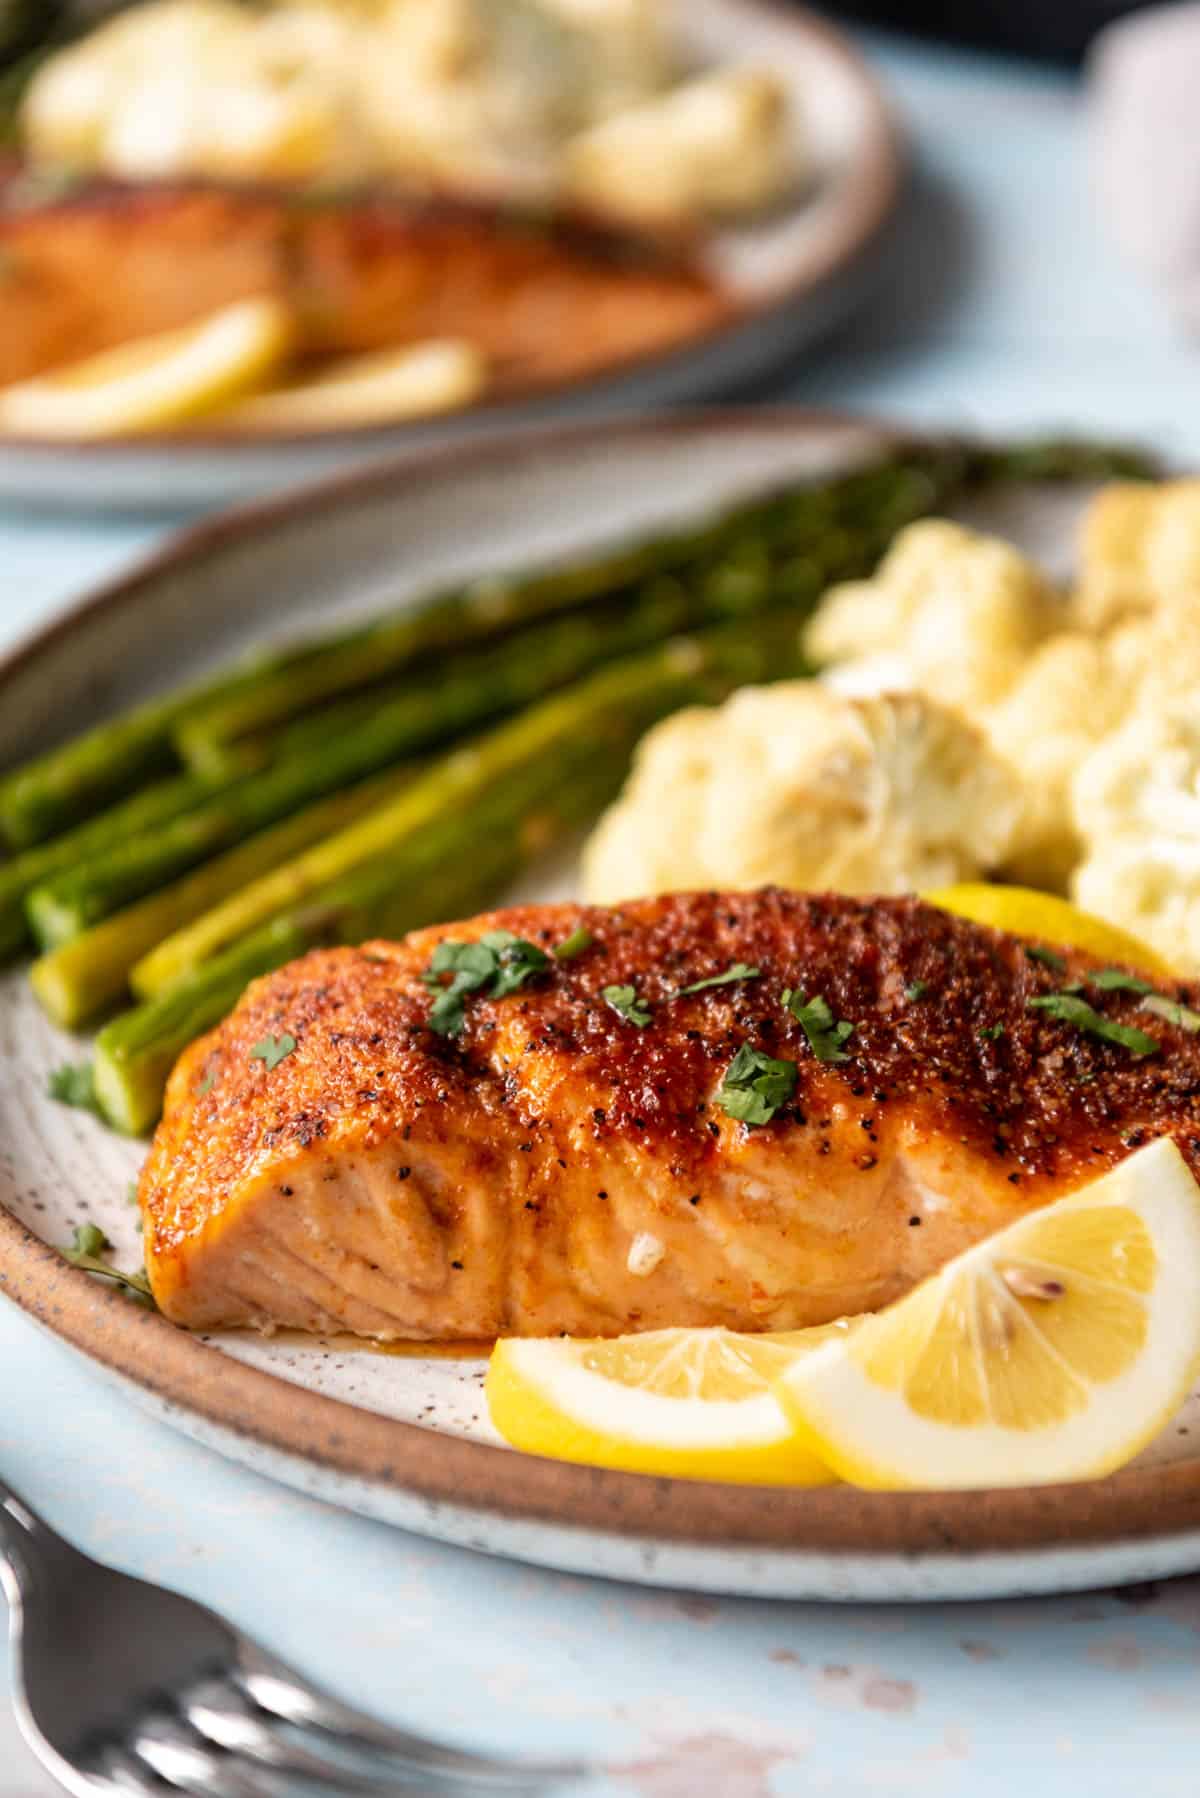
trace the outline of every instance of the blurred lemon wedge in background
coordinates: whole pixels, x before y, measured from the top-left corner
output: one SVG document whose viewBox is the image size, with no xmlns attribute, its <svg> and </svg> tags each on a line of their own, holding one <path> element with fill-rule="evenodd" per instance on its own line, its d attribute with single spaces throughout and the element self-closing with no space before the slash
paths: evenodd
<svg viewBox="0 0 1200 1798">
<path fill-rule="evenodd" d="M 888 1310 L 863 1321 L 851 1334 L 788 1366 L 773 1390 L 814 1457 L 857 1485 L 886 1489 L 1013 1486 L 1102 1476 L 1129 1461 L 1163 1428 L 1184 1400 L 1200 1368 L 1200 1190 L 1172 1139 L 1152 1143 L 1079 1192 L 1032 1214 L 961 1255 Z"/>
<path fill-rule="evenodd" d="M 756 1335 L 716 1328 L 670 1329 L 610 1339 L 503 1339 L 496 1344 L 487 1373 L 486 1394 L 493 1424 L 513 1446 L 534 1454 L 645 1473 L 762 1484 L 817 1485 L 833 1479 L 823 1462 L 798 1438 L 769 1389 L 785 1368 L 826 1343 L 851 1337 L 857 1318 L 804 1331 Z"/>
<path fill-rule="evenodd" d="M 1057 896 L 1022 887 L 979 883 L 958 885 L 921 894 L 924 900 L 935 907 L 1018 936 L 1077 949 L 1093 956 L 1163 975 L 1171 971 L 1156 953 L 1133 936 Z"/>
<path fill-rule="evenodd" d="M 210 421 L 215 428 L 256 432 L 309 432 L 379 425 L 461 409 L 477 400 L 487 385 L 487 364 L 479 350 L 462 339 L 428 340 L 400 348 L 341 359 L 318 375 L 251 396 Z"/>
<path fill-rule="evenodd" d="M 139 339 L 0 391 L 0 431 L 60 439 L 91 439 L 133 434 L 181 424 L 221 407 L 270 379 L 284 363 L 292 345 L 293 329 L 288 309 L 273 299 L 261 298 L 238 302 L 185 327 Z"/>
</svg>

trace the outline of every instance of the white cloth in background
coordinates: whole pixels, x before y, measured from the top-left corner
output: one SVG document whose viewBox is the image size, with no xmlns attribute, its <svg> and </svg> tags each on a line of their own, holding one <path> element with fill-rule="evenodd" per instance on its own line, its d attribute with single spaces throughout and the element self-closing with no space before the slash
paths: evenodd
<svg viewBox="0 0 1200 1798">
<path fill-rule="evenodd" d="M 1108 28 L 1096 40 L 1087 62 L 1092 166 L 1103 222 L 1128 260 L 1159 288 L 1182 328 L 1200 333 L 1200 5 L 1190 0 L 1131 16 Z"/>
</svg>

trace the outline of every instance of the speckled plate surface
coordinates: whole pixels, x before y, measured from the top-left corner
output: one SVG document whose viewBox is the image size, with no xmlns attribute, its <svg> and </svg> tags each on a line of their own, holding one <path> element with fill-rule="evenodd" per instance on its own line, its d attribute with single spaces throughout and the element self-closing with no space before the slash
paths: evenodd
<svg viewBox="0 0 1200 1798">
<path fill-rule="evenodd" d="M 607 416 L 677 399 L 711 397 L 761 372 L 827 330 L 859 297 L 871 272 L 871 251 L 899 198 L 903 159 L 896 130 L 874 76 L 840 33 L 800 7 L 781 0 L 676 0 L 682 51 L 690 62 L 715 65 L 749 63 L 769 67 L 785 86 L 811 162 L 812 178 L 770 216 L 715 233 L 704 255 L 731 301 L 729 317 L 665 350 L 617 362 L 598 376 L 556 383 L 534 393 L 433 420 L 331 433 L 260 435 L 253 440 L 204 432 L 87 444 L 0 438 L 0 497 L 91 510 L 208 508 L 396 452 L 422 453 L 436 446 L 496 436 L 523 424 L 556 418 Z"/>
<path fill-rule="evenodd" d="M 1017 1593 L 1149 1578 L 1200 1566 L 1200 1412 L 1196 1400 L 1134 1468 L 1107 1482 L 1026 1491 L 903 1495 L 746 1489 L 589 1470 L 515 1454 L 496 1441 L 482 1409 L 482 1363 L 236 1334 L 194 1339 L 63 1263 L 56 1250 L 85 1217 L 103 1225 L 124 1265 L 140 1264 L 136 1214 L 127 1195 L 143 1150 L 46 1098 L 47 1071 L 81 1048 L 46 1024 L 17 971 L 0 982 L 0 1288 L 144 1403 L 219 1451 L 335 1503 L 448 1540 L 579 1571 L 735 1592 L 831 1598 L 945 1598 Z M 793 475 L 830 470 L 872 453 L 883 434 L 869 425 L 825 417 L 727 413 L 650 424 L 583 428 L 356 476 L 206 524 L 44 630 L 0 667 L 0 760 L 9 760 L 125 702 L 247 647 L 365 612 L 452 576 L 501 568 L 689 514 Z M 1022 540 L 1062 568 L 1079 495 L 1029 490 L 994 505 L 979 520 Z M 560 864 L 525 884 L 526 897 L 571 892 L 572 869 Z"/>
</svg>

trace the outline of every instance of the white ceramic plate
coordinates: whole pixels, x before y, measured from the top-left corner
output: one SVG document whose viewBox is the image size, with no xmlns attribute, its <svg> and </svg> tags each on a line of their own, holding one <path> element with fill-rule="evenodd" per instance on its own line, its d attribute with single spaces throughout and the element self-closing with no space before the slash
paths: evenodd
<svg viewBox="0 0 1200 1798">
<path fill-rule="evenodd" d="M 1154 1577 L 1200 1565 L 1200 1435 L 1196 1416 L 1180 1419 L 1135 1468 L 1100 1484 L 1011 1493 L 874 1495 L 837 1487 L 815 1492 L 759 1491 L 582 1469 L 519 1455 L 497 1444 L 483 1412 L 480 1363 L 236 1335 L 194 1339 L 65 1265 L 54 1251 L 85 1218 L 102 1224 L 124 1265 L 140 1265 L 140 1247 L 127 1190 L 143 1151 L 46 1098 L 47 1071 L 82 1048 L 47 1025 L 17 971 L 0 983 L 0 1287 L 176 1425 L 227 1454 L 333 1502 L 449 1540 L 580 1571 L 736 1592 L 829 1598 L 940 1598 L 1023 1592 Z M 11 759 L 105 711 L 248 646 L 361 613 L 454 576 L 509 566 L 697 512 L 794 475 L 830 470 L 875 451 L 882 435 L 866 425 L 807 416 L 717 414 L 707 418 L 578 430 L 362 475 L 206 525 L 48 628 L 0 669 L 0 759 Z M 1026 491 L 980 514 L 1061 566 L 1077 495 Z M 525 892 L 571 891 L 571 867 L 542 868 Z"/>
<path fill-rule="evenodd" d="M 598 417 L 688 397 L 712 396 L 752 376 L 830 327 L 859 296 L 871 268 L 871 251 L 898 198 L 902 161 L 894 126 L 874 79 L 843 37 L 801 8 L 779 0 L 677 0 L 685 51 L 697 63 L 754 63 L 769 67 L 784 81 L 811 148 L 815 177 L 784 209 L 768 218 L 717 235 L 709 260 L 736 303 L 733 318 L 666 353 L 638 359 L 587 382 L 573 381 L 529 399 L 482 405 L 452 418 L 334 434 L 247 439 L 202 435 L 137 439 L 101 444 L 48 444 L 0 437 L 0 496 L 93 510 L 212 507 L 395 452 L 423 453 L 435 446 L 506 433 L 516 425 L 570 415 Z"/>
</svg>

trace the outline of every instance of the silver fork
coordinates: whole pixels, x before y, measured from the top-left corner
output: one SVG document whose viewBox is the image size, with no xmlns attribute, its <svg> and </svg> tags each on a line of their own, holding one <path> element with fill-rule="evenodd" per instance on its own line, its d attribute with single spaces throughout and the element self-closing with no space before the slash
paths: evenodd
<svg viewBox="0 0 1200 1798">
<path fill-rule="evenodd" d="M 199 1603 L 100 1565 L 69 1546 L 0 1481 L 0 1582 L 9 1600 L 16 1717 L 33 1753 L 68 1792 L 82 1798 L 111 1798 L 117 1794 L 194 1794 L 201 1798 L 391 1798 L 550 1798 L 587 1774 L 581 1765 L 495 1759 L 468 1753 L 381 1724 L 313 1688 L 305 1679 Z"/>
</svg>

